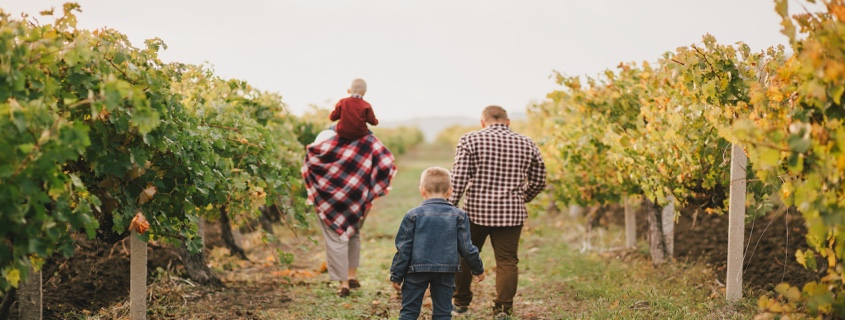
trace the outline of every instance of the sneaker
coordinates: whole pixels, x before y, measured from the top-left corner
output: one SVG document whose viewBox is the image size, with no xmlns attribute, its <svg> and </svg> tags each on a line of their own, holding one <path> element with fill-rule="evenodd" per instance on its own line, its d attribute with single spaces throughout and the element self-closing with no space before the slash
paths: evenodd
<svg viewBox="0 0 845 320">
<path fill-rule="evenodd" d="M 464 315 L 468 314 L 469 311 L 468 306 L 458 306 L 453 304 L 452 307 L 451 315 L 454 316 Z"/>
<path fill-rule="evenodd" d="M 494 320 L 511 320 L 511 316 L 504 312 L 501 312 L 496 315 L 495 314 Z"/>
</svg>

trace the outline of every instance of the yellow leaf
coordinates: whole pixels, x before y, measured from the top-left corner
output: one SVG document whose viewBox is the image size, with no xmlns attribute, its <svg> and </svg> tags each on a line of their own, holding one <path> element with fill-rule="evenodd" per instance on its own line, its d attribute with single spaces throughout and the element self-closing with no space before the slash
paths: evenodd
<svg viewBox="0 0 845 320">
<path fill-rule="evenodd" d="M 780 102 L 784 99 L 784 94 L 781 92 L 779 87 L 775 85 L 770 85 L 772 86 L 769 86 L 766 94 L 769 99 L 775 102 Z"/>
<path fill-rule="evenodd" d="M 797 250 L 795 256 L 798 263 L 804 267 L 807 268 L 806 263 L 806 258 L 802 250 Z"/>
<path fill-rule="evenodd" d="M 835 254 L 832 249 L 826 249 L 827 253 L 828 266 L 831 268 L 835 267 L 836 263 L 836 258 Z"/>
<path fill-rule="evenodd" d="M 36 270 L 40 270 L 43 265 L 45 262 L 45 260 L 44 259 L 33 255 L 34 256 L 29 256 L 30 263 L 35 269 Z"/>
<path fill-rule="evenodd" d="M 801 293 L 797 287 L 794 287 L 790 286 L 788 290 L 783 294 L 785 298 L 786 298 L 791 302 L 795 302 L 801 299 Z"/>
<path fill-rule="evenodd" d="M 783 311 L 783 309 L 780 303 L 772 299 L 771 298 L 768 304 L 768 311 L 770 311 L 776 313 L 782 313 Z"/>
<path fill-rule="evenodd" d="M 782 295 L 790 288 L 790 285 L 787 283 L 780 283 L 775 287 L 775 291 Z"/>
<path fill-rule="evenodd" d="M 763 310 L 766 310 L 768 306 L 768 302 L 769 300 L 767 296 L 760 296 L 760 297 L 758 300 L 758 307 Z"/>
<path fill-rule="evenodd" d="M 17 269 L 11 269 L 6 273 L 5 278 L 8 283 L 13 287 L 17 288 L 19 284 L 21 278 L 20 271 Z"/>
<path fill-rule="evenodd" d="M 845 154 L 843 154 L 839 156 L 837 160 L 837 166 L 838 170 L 842 171 L 845 170 Z"/>
</svg>

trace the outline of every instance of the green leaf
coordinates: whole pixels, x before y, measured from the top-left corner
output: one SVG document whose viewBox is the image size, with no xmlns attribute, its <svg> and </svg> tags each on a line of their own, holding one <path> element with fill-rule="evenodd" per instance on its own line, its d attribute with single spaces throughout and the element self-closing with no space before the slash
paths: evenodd
<svg viewBox="0 0 845 320">
<path fill-rule="evenodd" d="M 843 95 L 845 92 L 845 85 L 840 85 L 836 86 L 833 86 L 828 88 L 828 93 L 832 99 L 835 104 L 840 105 L 841 105 L 841 99 Z"/>
<path fill-rule="evenodd" d="M 760 165 L 764 167 L 773 167 L 777 165 L 780 159 L 780 151 L 772 148 L 767 148 L 762 150 L 760 157 Z"/>
<path fill-rule="evenodd" d="M 27 143 L 25 144 L 19 145 L 18 148 L 20 151 L 26 154 L 30 153 L 35 147 L 35 145 L 31 143 Z"/>
<path fill-rule="evenodd" d="M 142 108 L 144 109 L 137 110 L 133 115 L 130 123 L 138 128 L 139 132 L 143 134 L 150 132 L 158 126 L 160 120 L 158 114 L 154 111 L 146 108 Z"/>
<path fill-rule="evenodd" d="M 113 60 L 114 63 L 119 65 L 119 64 L 123 63 L 126 59 L 126 55 L 122 52 L 117 52 L 114 57 Z"/>
<path fill-rule="evenodd" d="M 788 139 L 788 145 L 790 150 L 794 152 L 800 153 L 804 153 L 811 147 L 812 143 L 811 139 L 806 139 L 801 136 L 797 135 L 791 135 Z"/>
</svg>

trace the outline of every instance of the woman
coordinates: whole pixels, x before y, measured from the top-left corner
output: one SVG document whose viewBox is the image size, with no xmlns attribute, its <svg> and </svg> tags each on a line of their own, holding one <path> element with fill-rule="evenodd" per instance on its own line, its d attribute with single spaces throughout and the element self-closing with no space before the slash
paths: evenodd
<svg viewBox="0 0 845 320">
<path fill-rule="evenodd" d="M 314 205 L 319 217 L 319 223 L 324 237 L 330 281 L 339 281 L 340 285 L 338 295 L 344 297 L 350 295 L 350 288 L 360 287 L 356 273 L 360 259 L 360 229 L 374 199 L 387 194 L 390 182 L 396 171 L 393 156 L 378 139 L 371 134 L 354 141 L 340 140 L 330 129 L 320 133 L 314 143 L 308 146 L 302 173 L 308 193 L 308 203 Z"/>
</svg>

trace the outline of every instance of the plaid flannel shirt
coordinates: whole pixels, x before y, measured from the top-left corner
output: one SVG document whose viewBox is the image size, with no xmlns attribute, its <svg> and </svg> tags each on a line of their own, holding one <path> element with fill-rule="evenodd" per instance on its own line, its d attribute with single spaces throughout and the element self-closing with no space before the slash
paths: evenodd
<svg viewBox="0 0 845 320">
<path fill-rule="evenodd" d="M 463 194 L 467 193 L 464 208 L 472 222 L 479 225 L 494 227 L 515 226 L 522 225 L 527 217 L 526 203 L 535 198 L 545 187 L 546 169 L 539 150 L 530 138 L 511 131 L 507 125 L 493 124 L 484 129 L 463 135 L 458 143 L 452 172 L 453 196 L 448 200 L 457 206 Z"/>
<path fill-rule="evenodd" d="M 364 219 L 375 198 L 386 195 L 389 191 L 390 183 L 396 172 L 393 154 L 372 134 L 353 141 L 345 141 L 336 136 L 324 141 L 316 142 L 309 145 L 301 172 L 305 182 L 308 195 L 307 203 L 314 205 L 321 220 L 338 234 L 342 240 L 347 240 L 358 231 L 359 222 Z"/>
</svg>

